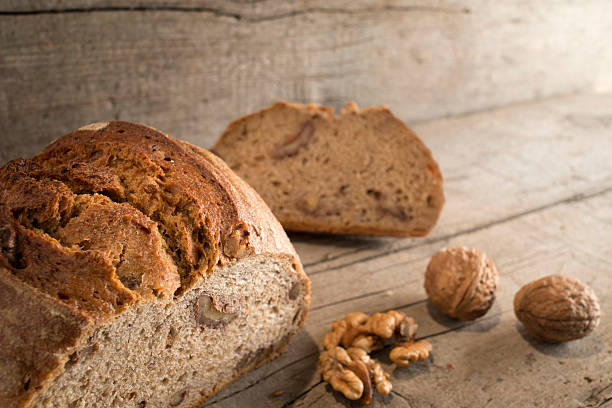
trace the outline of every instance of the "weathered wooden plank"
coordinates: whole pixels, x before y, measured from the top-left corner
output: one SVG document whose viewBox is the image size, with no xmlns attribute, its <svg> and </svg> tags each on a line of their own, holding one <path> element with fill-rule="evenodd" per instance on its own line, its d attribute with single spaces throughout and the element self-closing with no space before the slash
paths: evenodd
<svg viewBox="0 0 612 408">
<path fill-rule="evenodd" d="M 423 318 L 427 323 L 421 323 L 421 335 L 427 336 L 440 331 L 444 328 L 427 317 L 434 312 L 424 300 L 423 275 L 430 256 L 443 247 L 461 245 L 480 248 L 495 260 L 501 275 L 500 304 L 506 301 L 506 310 L 511 304 L 511 298 L 522 284 L 550 273 L 568 273 L 579 277 L 602 291 L 599 298 L 605 298 L 607 291 L 612 291 L 612 273 L 611 250 L 612 215 L 609 209 L 612 191 L 599 196 L 577 202 L 565 204 L 532 214 L 473 233 L 459 236 L 447 241 L 385 255 L 349 267 L 311 276 L 313 295 L 313 311 L 309 320 L 314 321 L 308 328 L 313 338 L 321 338 L 330 323 L 340 316 L 352 311 L 356 304 L 367 305 L 370 312 L 406 305 L 417 318 Z"/>
<path fill-rule="evenodd" d="M 606 42 L 612 35 L 612 22 L 600 17 L 612 13 L 612 3 L 603 0 L 582 2 L 558 1 L 553 8 L 543 2 L 473 0 L 468 3 L 444 0 L 425 5 L 414 0 L 398 2 L 356 1 L 307 2 L 293 1 L 286 7 L 267 1 L 247 6 L 230 2 L 155 2 L 167 9 L 149 10 L 142 1 L 139 9 L 132 9 L 131 2 L 93 1 L 73 2 L 57 0 L 43 7 L 78 7 L 71 12 L 42 12 L 38 14 L 8 14 L 12 10 L 28 10 L 46 2 L 10 2 L 0 14 L 0 162 L 21 155 L 33 155 L 52 139 L 91 121 L 122 119 L 143 122 L 207 148 L 230 120 L 281 99 L 302 102 L 315 102 L 339 107 L 352 99 L 363 105 L 386 104 L 403 119 L 412 122 L 572 92 L 612 89 L 612 50 Z M 566 29 L 576 23 L 581 30 Z"/>
<path fill-rule="evenodd" d="M 612 384 L 610 373 L 611 363 L 605 344 L 611 342 L 610 327 L 594 336 L 581 341 L 560 346 L 552 346 L 534 342 L 524 336 L 523 332 L 514 327 L 512 314 L 505 314 L 495 327 L 481 327 L 485 322 L 472 326 L 472 330 L 463 330 L 430 340 L 438 351 L 434 358 L 435 363 L 425 364 L 412 370 L 396 370 L 393 375 L 397 378 L 396 392 L 422 405 L 471 407 L 475 406 L 488 407 L 508 407 L 543 406 L 550 407 L 578 407 L 596 386 Z"/>
<path fill-rule="evenodd" d="M 333 389 L 328 385 L 324 383 L 320 383 L 311 390 L 290 405 L 297 408 L 316 407 L 364 407 L 358 402 L 348 401 L 338 394 L 333 392 Z M 390 395 L 382 397 L 378 395 L 374 397 L 370 406 L 374 408 L 378 407 L 415 408 L 411 401 L 396 393 L 392 392 Z"/>
<path fill-rule="evenodd" d="M 318 307 L 339 302 L 347 298 L 356 298 L 369 294 L 382 294 L 403 284 L 409 285 L 415 282 L 422 284 L 422 276 L 408 273 L 415 269 L 423 271 L 432 254 L 432 249 L 446 246 L 458 239 L 465 240 L 465 245 L 481 247 L 493 256 L 506 251 L 514 257 L 507 262 L 515 262 L 520 267 L 527 267 L 529 262 L 544 262 L 556 257 L 559 252 L 574 249 L 565 240 L 572 240 L 571 235 L 563 240 L 555 235 L 559 232 L 552 229 L 547 235 L 542 235 L 542 231 L 538 231 L 534 237 L 530 230 L 530 226 L 522 223 L 519 218 L 517 224 L 509 223 L 498 224 L 501 228 L 506 225 L 519 225 L 526 229 L 522 233 L 516 226 L 511 229 L 513 236 L 504 240 L 505 244 L 511 246 L 497 247 L 495 236 L 487 236 L 493 242 L 485 241 L 479 245 L 481 235 L 462 235 L 447 241 L 437 241 L 430 245 L 415 247 L 402 251 L 384 252 L 345 267 L 323 271 L 315 275 L 310 275 L 312 283 L 313 303 Z M 603 254 L 609 252 L 605 246 L 612 243 L 612 239 L 608 237 L 612 230 L 607 224 L 599 225 L 596 220 L 592 220 L 592 227 L 599 231 L 587 231 L 582 238 L 586 240 L 587 247 L 581 250 L 589 251 L 589 255 L 595 258 L 594 264 L 611 267 L 612 265 Z M 607 204 L 611 199 L 612 187 L 602 197 L 606 197 L 601 204 L 605 211 L 609 211 Z M 588 233 L 598 237 L 604 245 L 601 249 L 598 244 L 592 243 Z M 590 215 L 581 214 L 578 222 L 584 222 Z M 409 297 L 404 303 L 411 303 L 417 300 Z M 530 242 L 530 247 L 524 247 L 524 241 Z M 338 282 L 342 282 L 342 291 L 338 287 Z M 523 252 L 513 252 L 514 248 Z M 547 240 L 546 245 L 539 241 Z M 603 234 L 599 236 L 598 232 L 602 230 Z M 470 237 L 479 237 L 475 241 Z M 514 238 L 522 242 L 513 242 Z M 486 228 L 483 233 L 491 230 Z M 495 231 L 500 230 L 494 226 Z"/>
<path fill-rule="evenodd" d="M 247 382 L 248 378 L 241 379 L 229 389 L 218 395 L 204 406 L 210 407 L 230 407 L 249 406 L 254 403 L 258 407 L 278 407 L 297 399 L 303 393 L 314 387 L 322 381 L 317 370 L 318 351 L 315 355 L 311 355 L 290 364 L 282 369 L 267 373 L 253 383 Z"/>
<path fill-rule="evenodd" d="M 272 388 L 279 387 L 287 391 L 268 405 L 277 406 L 290 402 L 312 388 L 302 399 L 317 406 L 334 406 L 338 402 L 332 394 L 323 396 L 317 377 L 307 370 L 299 385 L 292 379 L 283 388 L 284 366 L 315 364 L 317 356 L 313 352 L 313 343 L 320 347 L 323 336 L 332 322 L 350 311 L 372 312 L 389 309 L 400 309 L 413 316 L 420 326 L 418 336 L 430 339 L 434 347 L 434 360 L 415 369 L 398 370 L 392 377 L 397 394 L 377 402 L 395 406 L 434 406 L 531 406 L 544 400 L 548 406 L 579 406 L 572 401 L 586 401 L 596 387 L 609 385 L 612 366 L 612 279 L 612 212 L 609 205 L 612 200 L 612 190 L 598 195 L 560 204 L 442 242 L 385 255 L 353 266 L 312 276 L 313 308 L 301 337 L 292 345 L 288 354 L 270 365 L 274 371 L 274 386 L 270 387 L 265 377 L 258 369 L 220 395 L 214 406 L 235 406 L 263 398 Z M 563 345 L 548 345 L 529 339 L 514 317 L 512 298 L 521 285 L 550 273 L 566 273 L 577 277 L 594 288 L 599 296 L 602 310 L 602 323 L 593 335 L 585 339 Z M 468 324 L 444 317 L 427 302 L 422 285 L 423 273 L 429 257 L 442 246 L 466 245 L 482 249 L 494 259 L 500 272 L 500 287 L 497 301 L 484 319 Z M 392 368 L 383 352 L 376 356 Z M 331 297 L 335 301 L 325 307 Z"/>
<path fill-rule="evenodd" d="M 352 237 L 322 237 L 299 234 L 291 236 L 310 274 L 356 262 L 383 252 L 423 244 L 477 228 L 579 195 L 592 193 L 612 186 L 612 169 L 608 157 L 612 149 L 612 111 L 612 95 L 556 97 L 543 102 L 529 103 L 452 119 L 434 121 L 415 126 L 415 130 L 426 142 L 439 162 L 445 177 L 446 203 L 439 222 L 428 238 L 406 239 L 379 239 Z"/>
<path fill-rule="evenodd" d="M 307 390 L 321 381 L 317 368 L 317 353 L 291 363 L 281 369 L 270 371 L 269 369 L 254 383 L 248 382 L 246 377 L 232 385 L 230 389 L 214 397 L 206 406 L 215 407 L 227 407 L 248 406 L 255 403 L 259 407 L 277 407 L 295 400 L 299 395 L 298 390 Z"/>
<path fill-rule="evenodd" d="M 122 8 L 137 9 L 162 9 L 201 10 L 205 9 L 214 10 L 221 14 L 234 14 L 249 18 L 276 16 L 280 13 L 292 13 L 301 12 L 308 8 L 327 7 L 324 1 L 318 0 L 311 0 L 307 3 L 294 0 L 285 1 L 281 3 L 270 0 L 251 1 L 247 0 L 236 0 L 229 2 L 221 0 L 4 0 L 0 5 L 0 12 L 23 13 L 32 12 L 52 12 L 78 10 L 118 9 Z M 338 5 L 349 9 L 355 7 L 355 3 L 365 3 L 358 1 L 352 3 L 338 1 Z"/>
<path fill-rule="evenodd" d="M 392 373 L 394 393 L 387 397 L 375 396 L 373 406 L 412 407 L 521 407 L 532 406 L 577 408 L 587 406 L 600 406 L 612 397 L 612 376 L 610 372 L 612 364 L 609 358 L 601 360 L 601 356 L 609 352 L 605 345 L 612 340 L 609 330 L 598 336 L 560 346 L 546 345 L 529 340 L 521 330 L 516 330 L 510 322 L 506 322 L 512 316 L 506 316 L 497 324 L 488 326 L 486 319 L 467 330 L 461 330 L 430 340 L 434 345 L 435 354 L 432 359 L 408 368 L 393 369 L 393 365 L 387 364 Z M 293 406 L 298 407 L 326 407 L 359 406 L 345 401 L 324 384 L 320 384 L 299 398 Z"/>
</svg>

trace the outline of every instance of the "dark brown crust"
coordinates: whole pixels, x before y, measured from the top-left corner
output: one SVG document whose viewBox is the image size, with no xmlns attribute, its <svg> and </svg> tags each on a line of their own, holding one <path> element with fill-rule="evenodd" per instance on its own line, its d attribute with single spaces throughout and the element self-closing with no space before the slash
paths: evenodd
<svg viewBox="0 0 612 408">
<path fill-rule="evenodd" d="M 9 245 L 14 241 L 17 253 L 12 260 L 10 248 L 0 253 L 0 266 L 22 281 L 55 298 L 65 304 L 73 306 L 97 318 L 122 312 L 126 306 L 137 298 L 136 294 L 124 287 L 118 279 L 114 268 L 99 251 L 82 251 L 64 247 L 59 242 L 43 233 L 26 228 L 8 217 L 6 208 L 0 206 L 0 221 L 2 225 L 2 234 L 9 236 L 8 240 L 1 239 L 2 246 Z"/>
<path fill-rule="evenodd" d="M 0 402 L 10 400 L 13 406 L 25 406 L 32 393 L 45 388 L 62 370 L 71 347 L 76 347 L 86 336 L 85 327 L 93 331 L 101 321 L 120 313 L 143 297 L 120 283 L 108 253 L 67 246 L 48 234 L 61 236 L 61 230 L 74 214 L 70 207 L 79 199 L 77 194 L 103 194 L 116 209 L 126 205 L 134 206 L 145 227 L 154 220 L 159 227 L 169 220 L 178 225 L 175 231 L 166 231 L 165 238 L 180 254 L 173 261 L 188 259 L 182 267 L 180 294 L 215 269 L 217 265 L 231 262 L 233 258 L 223 251 L 226 239 L 240 236 L 247 251 L 240 256 L 266 254 L 289 257 L 303 285 L 305 297 L 300 327 L 304 324 L 310 301 L 310 284 L 296 253 L 279 223 L 258 195 L 218 158 L 202 149 L 173 139 L 149 127 L 120 121 L 91 125 L 71 133 L 54 142 L 35 158 L 3 166 L 0 171 L 0 193 L 8 196 L 14 181 L 30 180 L 35 172 L 46 195 L 32 201 L 32 195 L 22 194 L 23 201 L 0 207 L 2 218 L 0 228 L 0 291 L 8 291 L 12 284 L 24 293 L 4 296 L 0 304 L 6 310 L 0 318 L 2 326 L 0 372 L 5 371 L 6 392 L 0 392 Z M 106 301 L 92 306 L 90 302 L 95 281 L 90 279 L 90 269 L 97 261 L 100 266 L 99 278 L 125 298 Z M 14 366 L 18 361 L 28 361 L 28 369 L 36 372 L 30 381 L 36 388 L 17 390 L 14 385 L 22 380 Z M 4 330 L 9 314 L 20 311 L 37 325 L 34 331 L 28 324 L 12 326 L 11 331 Z M 46 330 L 54 331 L 54 327 L 65 328 L 65 338 L 43 344 Z M 19 339 L 28 337 L 32 343 L 27 349 L 19 348 Z M 84 300 L 73 302 L 64 299 L 67 293 Z M 61 325 L 54 321 L 50 310 L 58 311 Z M 15 165 L 26 172 L 10 173 L 9 167 Z M 28 267 L 24 269 L 20 262 L 25 255 Z M 16 244 L 21 252 L 12 258 Z M 6 304 L 2 302 L 11 296 L 15 299 Z M 49 360 L 48 354 L 53 354 L 56 360 Z M 46 202 L 60 203 L 49 207 Z M 79 259 L 83 262 L 79 267 L 75 261 Z"/>
<path fill-rule="evenodd" d="M 372 235 L 404 237 L 409 236 L 424 236 L 428 234 L 437 222 L 445 201 L 443 190 L 443 178 L 440 169 L 431 152 L 415 134 L 386 107 L 372 107 L 359 110 L 356 104 L 351 102 L 339 114 L 353 114 L 364 115 L 375 113 L 387 116 L 389 120 L 394 122 L 411 141 L 417 144 L 419 149 L 423 154 L 423 159 L 433 178 L 430 202 L 424 213 L 419 219 L 412 221 L 399 218 L 397 223 L 391 228 L 364 226 L 360 225 L 357 221 L 351 224 L 341 223 L 331 223 L 327 220 L 319 220 L 315 217 L 298 217 L 287 215 L 275 210 L 276 203 L 270 202 L 269 204 L 285 229 L 295 231 L 340 234 Z M 211 150 L 222 157 L 233 149 L 244 148 L 244 146 L 236 144 L 229 136 L 234 130 L 244 127 L 250 120 L 261 120 L 268 112 L 276 110 L 294 110 L 317 116 L 319 120 L 331 123 L 335 120 L 333 108 L 324 106 L 295 104 L 286 102 L 278 102 L 273 105 L 258 112 L 246 115 L 231 122 L 215 145 Z M 392 210 L 382 208 L 379 210 L 394 214 Z M 234 169 L 239 173 L 240 169 Z"/>
<path fill-rule="evenodd" d="M 87 338 L 93 327 L 93 321 L 85 314 L 72 307 L 68 306 L 22 282 L 5 269 L 0 268 L 0 376 L 3 380 L 0 384 L 0 406 L 9 408 L 25 406 L 34 393 L 46 386 L 62 369 L 68 355 L 79 346 L 82 341 Z"/>
<path fill-rule="evenodd" d="M 181 276 L 181 286 L 184 291 L 209 271 L 221 260 L 220 246 L 227 229 L 232 228 L 237 216 L 227 196 L 223 194 L 219 184 L 210 173 L 211 166 L 185 150 L 179 142 L 151 128 L 126 122 L 109 122 L 104 126 L 93 130 L 82 128 L 63 137 L 49 146 L 34 160 L 47 167 L 51 167 L 68 162 L 86 162 L 111 169 L 121 179 L 128 203 L 159 224 L 161 234 L 165 237 Z"/>
<path fill-rule="evenodd" d="M 162 180 L 150 189 L 134 187 L 134 194 L 143 195 L 129 201 L 132 205 L 144 207 L 139 209 L 146 214 L 152 211 L 143 202 L 150 199 L 156 199 L 156 195 L 169 193 L 175 198 L 183 199 L 180 204 L 197 203 L 198 210 L 193 219 L 209 229 L 208 242 L 209 248 L 195 248 L 207 255 L 209 267 L 228 261 L 221 250 L 222 242 L 236 228 L 248 230 L 248 243 L 252 253 L 287 253 L 297 256 L 283 230 L 262 200 L 217 157 L 192 145 L 171 138 L 152 128 L 127 122 L 115 121 L 98 130 L 78 130 L 63 137 L 46 148 L 35 160 L 44 162 L 86 160 L 99 151 L 103 151 L 102 156 L 94 159 L 97 163 L 109 156 L 125 151 L 143 163 L 142 167 L 158 174 Z M 258 231 L 259 225 L 265 225 L 268 231 Z M 199 274 L 194 274 L 193 279 L 199 279 Z"/>
<path fill-rule="evenodd" d="M 236 220 L 232 223 L 236 225 L 241 223 L 245 225 L 249 233 L 249 246 L 254 254 L 262 254 L 266 253 L 275 254 L 282 253 L 290 255 L 296 260 L 296 265 L 301 267 L 298 256 L 279 222 L 259 195 L 227 166 L 225 162 L 215 155 L 205 150 L 186 142 L 181 142 L 184 146 L 200 156 L 206 162 L 211 163 L 209 171 L 219 182 L 220 186 L 228 197 L 236 214 Z"/>
</svg>

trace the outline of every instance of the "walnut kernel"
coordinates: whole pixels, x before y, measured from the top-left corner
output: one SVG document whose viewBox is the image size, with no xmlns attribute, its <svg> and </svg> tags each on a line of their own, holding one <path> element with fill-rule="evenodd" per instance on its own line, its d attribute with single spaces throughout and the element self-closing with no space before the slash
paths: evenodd
<svg viewBox="0 0 612 408">
<path fill-rule="evenodd" d="M 175 393 L 171 398 L 168 404 L 172 407 L 178 406 L 184 401 L 188 394 L 188 388 L 186 388 L 182 390 Z"/>
<path fill-rule="evenodd" d="M 535 338 L 548 342 L 555 343 L 579 339 L 588 335 L 598 326 L 600 319 L 600 309 L 597 297 L 592 289 L 571 276 L 557 274 L 548 276 L 529 283 L 521 288 L 516 294 L 514 300 L 514 308 L 516 316 L 523 324 L 528 333 Z"/>
<path fill-rule="evenodd" d="M 367 353 L 384 348 L 384 340 L 395 336 L 402 342 L 392 350 L 392 360 L 399 366 L 404 367 L 415 361 L 423 361 L 428 357 L 431 351 L 431 344 L 426 341 L 413 342 L 418 326 L 412 318 L 408 317 L 402 312 L 392 310 L 385 313 L 376 313 L 370 316 L 364 313 L 349 313 L 344 318 L 333 323 L 330 332 L 325 335 L 323 343 L 326 351 L 322 353 L 319 359 L 319 370 L 323 377 L 334 389 L 341 392 L 349 399 L 359 399 L 362 404 L 370 404 L 372 397 L 372 384 L 381 395 L 388 395 L 392 389 L 392 385 L 389 379 L 390 375 L 384 371 L 380 365 L 371 359 Z M 356 383 L 356 379 L 360 381 L 360 385 Z"/>
<path fill-rule="evenodd" d="M 394 347 L 390 354 L 390 358 L 398 367 L 406 367 L 415 362 L 426 360 L 432 351 L 432 344 L 425 340 L 421 340 L 417 342 L 410 341 L 405 343 L 402 343 Z"/>
<path fill-rule="evenodd" d="M 371 375 L 372 382 L 376 388 L 377 392 L 383 395 L 388 395 L 392 389 L 392 385 L 389 380 L 390 374 L 385 372 L 380 365 L 370 358 L 367 352 L 360 348 L 354 347 L 347 349 L 347 352 L 353 360 L 358 360 L 364 363 Z M 371 394 L 370 399 L 371 401 Z"/>
<path fill-rule="evenodd" d="M 341 392 L 347 398 L 353 400 L 361 399 L 364 389 L 364 385 L 362 381 L 355 372 L 347 367 L 352 364 L 352 360 L 344 349 L 340 347 L 336 347 L 322 353 L 319 357 L 319 370 L 324 380 L 330 384 L 334 390 Z"/>
<path fill-rule="evenodd" d="M 244 232 L 240 229 L 235 229 L 226 239 L 223 248 L 223 252 L 227 257 L 239 259 L 245 257 L 248 253 L 248 249 L 247 240 Z"/>
<path fill-rule="evenodd" d="M 313 212 L 317 209 L 318 205 L 319 204 L 318 199 L 315 195 L 309 194 L 308 194 L 304 196 L 304 205 L 305 209 L 309 212 Z"/>
<path fill-rule="evenodd" d="M 484 315 L 490 308 L 494 302 L 499 279 L 497 270 L 493 261 L 480 251 L 463 247 L 443 249 L 432 257 L 427 267 L 424 286 L 430 301 L 446 315 L 463 320 L 473 320 Z"/>
<path fill-rule="evenodd" d="M 312 121 L 308 119 L 304 124 L 302 128 L 299 133 L 277 148 L 273 155 L 274 159 L 282 159 L 286 157 L 294 156 L 302 148 L 308 145 L 312 141 L 314 134 L 315 129 Z"/>
<path fill-rule="evenodd" d="M 222 304 L 216 299 L 207 294 L 203 294 L 198 297 L 196 304 L 196 320 L 198 324 L 209 326 L 214 328 L 226 325 L 237 317 L 237 313 L 235 313 L 232 307 L 229 303 Z"/>
</svg>

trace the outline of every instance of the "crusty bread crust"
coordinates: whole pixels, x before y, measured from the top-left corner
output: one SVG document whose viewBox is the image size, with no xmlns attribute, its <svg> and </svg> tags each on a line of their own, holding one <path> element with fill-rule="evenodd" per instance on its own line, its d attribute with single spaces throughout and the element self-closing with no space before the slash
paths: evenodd
<svg viewBox="0 0 612 408">
<path fill-rule="evenodd" d="M 67 161 L 84 160 L 99 151 L 111 157 L 123 150 L 127 151 L 128 156 L 162 180 L 158 186 L 131 186 L 132 193 L 139 202 L 130 204 L 146 206 L 146 200 L 153 199 L 159 194 L 167 194 L 181 198 L 196 205 L 194 221 L 210 229 L 206 237 L 210 248 L 200 245 L 194 245 L 206 255 L 208 267 L 231 260 L 224 250 L 223 244 L 236 229 L 240 229 L 246 239 L 245 243 L 250 253 L 289 253 L 297 259 L 297 255 L 281 227 L 261 199 L 254 199 L 252 203 L 244 199 L 255 197 L 243 183 L 238 187 L 231 184 L 238 179 L 224 163 L 208 153 L 189 144 L 173 139 L 150 127 L 127 122 L 114 121 L 96 130 L 78 130 L 65 136 L 48 146 L 34 161 L 42 163 L 62 163 Z M 193 272 L 192 279 L 199 279 L 203 275 Z M 259 223 L 265 224 L 266 231 L 260 231 Z M 121 171 L 119 163 L 115 171 Z M 104 160 L 98 157 L 97 162 Z M 148 188 L 155 190 L 149 193 Z"/>
<path fill-rule="evenodd" d="M 292 258 L 293 267 L 302 283 L 304 311 L 298 326 L 303 326 L 310 300 L 310 285 L 298 256 L 281 226 L 258 195 L 215 156 L 190 144 L 175 140 L 149 127 L 127 122 L 115 121 L 89 125 L 60 138 L 31 160 L 21 159 L 0 167 L 0 290 L 7 297 L 0 300 L 0 328 L 4 334 L 0 340 L 0 371 L 5 373 L 5 387 L 0 387 L 0 402 L 7 407 L 27 406 L 33 395 L 45 389 L 62 370 L 70 351 L 86 340 L 88 333 L 141 302 L 171 302 L 198 282 L 213 274 L 219 265 L 225 265 L 239 258 L 267 254 Z M 62 329 L 65 337 L 44 344 L 44 332 Z M 19 311 L 38 326 L 36 331 L 28 325 L 14 324 Z M 31 338 L 30 348 L 20 346 L 16 339 Z M 116 288 L 101 297 L 99 288 Z M 48 314 L 62 316 L 63 327 Z M 133 227 L 133 233 L 121 234 Z"/>
<path fill-rule="evenodd" d="M 416 135 L 385 106 L 360 109 L 351 101 L 336 117 L 330 107 L 279 102 L 272 106 L 231 122 L 212 150 L 222 158 L 261 195 L 287 230 L 328 233 L 403 236 L 422 236 L 428 234 L 438 220 L 444 201 L 442 174 L 430 151 Z"/>
<path fill-rule="evenodd" d="M 186 142 L 181 143 L 203 158 L 205 162 L 211 163 L 210 170 L 214 177 L 219 181 L 220 187 L 224 189 L 224 193 L 229 197 L 231 203 L 234 207 L 237 218 L 251 226 L 256 234 L 249 234 L 250 244 L 253 248 L 253 253 L 258 254 L 270 253 L 275 254 L 282 253 L 289 254 L 297 260 L 300 260 L 293 246 L 289 240 L 283 228 L 258 193 L 254 190 L 231 170 L 224 161 L 217 156 L 199 147 Z M 264 231 L 259 225 L 269 226 L 269 231 Z M 301 263 L 297 262 L 296 267 L 301 269 Z"/>
<path fill-rule="evenodd" d="M 79 347 L 93 329 L 94 321 L 84 313 L 24 283 L 15 277 L 6 269 L 0 267 L 0 352 L 0 375 L 2 379 L 0 386 L 0 406 L 8 408 L 27 406 L 34 393 L 46 387 L 62 369 L 68 355 Z"/>
</svg>

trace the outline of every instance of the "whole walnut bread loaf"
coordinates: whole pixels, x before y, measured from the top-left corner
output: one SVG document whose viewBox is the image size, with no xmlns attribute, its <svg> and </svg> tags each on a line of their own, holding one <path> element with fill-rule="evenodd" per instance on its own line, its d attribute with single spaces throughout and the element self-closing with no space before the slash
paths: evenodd
<svg viewBox="0 0 612 408">
<path fill-rule="evenodd" d="M 0 377 L 0 407 L 196 407 L 241 375 L 280 355 L 304 322 L 310 302 L 310 287 L 298 257 L 281 227 L 262 200 L 217 157 L 197 147 L 173 139 L 149 127 L 125 122 L 108 122 L 89 125 L 58 139 L 33 159 L 16 159 L 0 168 Z"/>
<path fill-rule="evenodd" d="M 269 108 L 236 120 L 229 125 L 212 150 L 221 157 L 260 194 L 286 229 L 313 232 L 405 236 L 425 236 L 436 223 L 444 203 L 441 172 L 430 151 L 414 133 L 385 107 L 359 109 L 356 104 L 350 103 L 335 117 L 332 108 L 279 102 Z"/>
</svg>

